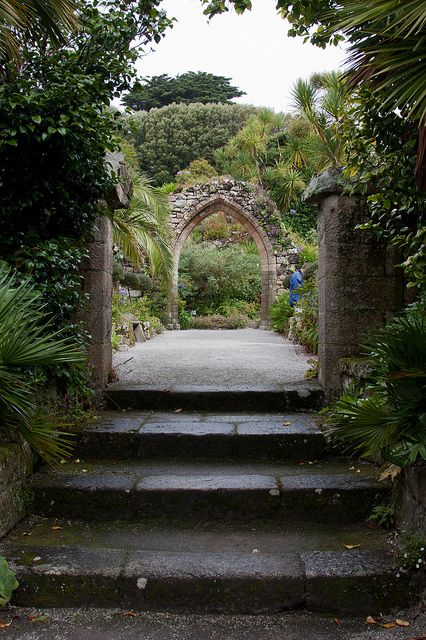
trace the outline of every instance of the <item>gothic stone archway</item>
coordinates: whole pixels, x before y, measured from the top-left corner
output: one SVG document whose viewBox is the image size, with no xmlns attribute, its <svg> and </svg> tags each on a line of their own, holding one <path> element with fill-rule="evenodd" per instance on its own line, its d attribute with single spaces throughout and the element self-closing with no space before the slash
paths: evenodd
<svg viewBox="0 0 426 640">
<path fill-rule="evenodd" d="M 263 191 L 250 184 L 234 180 L 226 176 L 203 184 L 196 184 L 170 196 L 171 221 L 175 236 L 174 245 L 174 265 L 169 314 L 171 326 L 176 326 L 178 319 L 178 272 L 180 255 L 183 247 L 192 230 L 203 220 L 212 214 L 221 212 L 230 215 L 247 229 L 257 246 L 260 255 L 262 275 L 261 326 L 266 327 L 269 323 L 269 308 L 276 296 L 283 288 L 283 281 L 292 270 L 291 265 L 297 263 L 298 251 L 292 243 L 289 237 L 281 233 L 279 213 L 275 205 Z"/>
</svg>

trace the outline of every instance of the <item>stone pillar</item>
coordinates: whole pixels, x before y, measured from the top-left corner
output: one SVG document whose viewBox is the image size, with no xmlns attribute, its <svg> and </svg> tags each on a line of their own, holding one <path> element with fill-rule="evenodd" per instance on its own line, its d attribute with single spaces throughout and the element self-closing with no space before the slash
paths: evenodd
<svg viewBox="0 0 426 640">
<path fill-rule="evenodd" d="M 93 368 L 92 384 L 99 398 L 107 384 L 112 368 L 112 346 L 111 342 L 112 322 L 112 279 L 113 243 L 111 222 L 106 215 L 100 215 L 95 224 L 91 240 L 87 244 L 89 257 L 84 267 L 83 272 L 84 283 L 83 288 L 88 300 L 86 305 L 78 317 L 83 320 L 90 335 L 89 354 L 89 363 Z M 100 210 L 111 210 L 128 208 L 133 192 L 133 186 L 123 153 L 117 152 L 106 154 L 105 161 L 105 168 L 115 180 L 115 184 L 106 198 L 105 202 L 100 203 Z"/>
<path fill-rule="evenodd" d="M 89 355 L 90 363 L 94 371 L 92 382 L 94 388 L 99 392 L 106 386 L 112 367 L 112 347 L 111 343 L 112 321 L 112 269 L 113 247 L 111 223 L 107 217 L 103 216 L 97 220 L 91 241 L 87 245 L 89 257 L 83 272 L 84 280 L 84 291 L 88 299 L 87 305 L 83 312 L 83 320 L 90 335 Z"/>
<path fill-rule="evenodd" d="M 339 359 L 359 354 L 360 345 L 371 330 L 381 325 L 403 307 L 403 287 L 401 270 L 396 268 L 397 258 L 394 250 L 381 241 L 370 231 L 354 229 L 357 225 L 365 221 L 365 201 L 360 197 L 343 195 L 344 183 L 341 173 L 337 170 L 327 170 L 312 180 L 304 195 L 305 201 L 318 204 L 318 235 L 319 245 L 318 268 L 319 303 L 319 379 L 325 390 L 326 397 L 331 400 L 341 392 L 341 379 L 339 371 Z"/>
</svg>

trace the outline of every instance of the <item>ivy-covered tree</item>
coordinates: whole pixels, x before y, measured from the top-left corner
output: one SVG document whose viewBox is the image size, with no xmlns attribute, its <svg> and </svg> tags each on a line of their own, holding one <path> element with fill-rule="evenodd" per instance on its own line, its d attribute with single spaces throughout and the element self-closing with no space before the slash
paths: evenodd
<svg viewBox="0 0 426 640">
<path fill-rule="evenodd" d="M 251 114 L 255 112 L 255 107 L 233 104 L 174 104 L 158 109 L 153 109 L 148 112 L 140 111 L 125 118 L 125 124 L 139 154 L 141 170 L 151 177 L 155 186 L 174 181 L 176 173 L 185 168 L 194 160 L 203 158 L 212 163 L 215 150 L 221 147 L 244 126 Z"/>
<path fill-rule="evenodd" d="M 136 111 L 162 107 L 174 103 L 182 103 L 186 104 L 195 103 L 229 103 L 233 98 L 242 96 L 246 93 L 229 83 L 232 79 L 204 72 L 194 72 L 190 71 L 172 78 L 165 74 L 145 79 L 134 84 L 131 90 L 123 97 L 122 102 L 127 106 Z"/>
</svg>

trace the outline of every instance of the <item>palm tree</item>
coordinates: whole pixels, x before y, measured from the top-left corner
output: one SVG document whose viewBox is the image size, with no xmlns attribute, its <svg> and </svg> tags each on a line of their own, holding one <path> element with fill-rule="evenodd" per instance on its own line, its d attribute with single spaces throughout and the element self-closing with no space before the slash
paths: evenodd
<svg viewBox="0 0 426 640">
<path fill-rule="evenodd" d="M 341 124 L 348 102 L 348 93 L 344 82 L 339 76 L 337 72 L 329 72 L 324 74 L 315 74 L 307 81 L 301 79 L 297 80 L 292 90 L 293 102 L 297 116 L 305 120 L 311 130 L 311 152 L 315 148 L 317 157 L 316 170 L 339 166 L 343 163 L 343 141 L 340 131 Z"/>
<path fill-rule="evenodd" d="M 36 386 L 32 381 L 31 373 L 35 368 L 73 362 L 81 362 L 84 358 L 83 353 L 66 339 L 62 339 L 51 327 L 44 308 L 40 303 L 41 294 L 35 291 L 27 280 L 18 285 L 15 278 L 4 265 L 0 265 L 0 430 L 7 434 L 18 434 L 26 440 L 34 451 L 49 463 L 56 463 L 61 458 L 69 455 L 71 448 L 70 440 L 66 434 L 57 431 L 57 425 L 38 410 L 35 398 Z"/>
<path fill-rule="evenodd" d="M 77 5 L 76 0 L 0 0 L 0 62 L 2 66 L 11 61 L 18 64 L 20 57 L 20 51 L 19 36 L 31 29 L 36 21 L 44 32 L 50 40 L 56 43 L 63 41 L 63 29 L 69 30 L 74 28 L 77 24 L 76 11 Z"/>
<path fill-rule="evenodd" d="M 348 63 L 350 67 L 349 75 L 350 83 L 354 86 L 366 85 L 379 94 L 383 107 L 392 110 L 399 109 L 404 116 L 417 124 L 419 131 L 419 142 L 417 156 L 416 177 L 419 184 L 422 178 L 426 181 L 426 91 L 425 87 L 426 69 L 426 4 L 424 0 L 370 0 L 366 3 L 355 0 L 345 0 L 342 7 L 333 20 L 332 28 L 341 30 L 348 37 L 350 44 Z"/>
<path fill-rule="evenodd" d="M 169 221 L 170 212 L 167 195 L 151 185 L 149 179 L 139 171 L 137 155 L 134 148 L 127 141 L 122 141 L 121 148 L 126 158 L 133 185 L 133 196 L 128 209 L 115 210 L 110 214 L 113 230 L 114 243 L 119 247 L 124 256 L 128 260 L 138 269 L 146 260 L 149 264 L 151 275 L 156 276 L 162 276 L 166 282 L 170 279 L 173 267 L 172 236 Z"/>
</svg>

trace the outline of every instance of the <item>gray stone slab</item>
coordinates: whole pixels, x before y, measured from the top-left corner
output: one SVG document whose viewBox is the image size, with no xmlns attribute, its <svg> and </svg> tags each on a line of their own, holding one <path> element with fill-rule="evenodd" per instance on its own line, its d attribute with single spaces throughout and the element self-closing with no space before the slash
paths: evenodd
<svg viewBox="0 0 426 640">
<path fill-rule="evenodd" d="M 211 422 L 207 423 L 191 422 L 187 423 L 182 421 L 172 423 L 164 422 L 149 422 L 144 424 L 138 432 L 142 435 L 149 434 L 158 435 L 156 434 L 174 435 L 176 434 L 197 437 L 209 436 L 213 435 L 232 436 L 236 430 L 231 423 L 217 423 Z"/>
<path fill-rule="evenodd" d="M 14 603 L 29 606 L 58 606 L 59 602 L 64 606 L 119 606 L 118 579 L 125 562 L 125 551 L 110 549 L 106 550 L 67 546 L 60 548 L 35 547 L 26 549 L 24 553 L 16 554 L 10 563 L 20 582 L 19 588 L 14 594 Z"/>
<path fill-rule="evenodd" d="M 285 491 L 312 490 L 319 494 L 323 491 L 342 491 L 356 489 L 372 488 L 381 491 L 387 491 L 389 487 L 385 484 L 379 483 L 372 477 L 360 475 L 336 474 L 321 475 L 320 473 L 302 475 L 284 476 L 279 479 Z"/>
<path fill-rule="evenodd" d="M 260 491 L 277 491 L 277 483 L 274 477 L 259 475 L 241 475 L 177 476 L 157 476 L 148 476 L 140 480 L 137 486 L 137 491 L 199 491 L 203 492 L 216 491 Z"/>
<path fill-rule="evenodd" d="M 302 553 L 302 559 L 305 565 L 306 577 L 306 604 L 308 609 L 335 612 L 352 615 L 361 614 L 368 610 L 369 615 L 375 616 L 390 610 L 397 605 L 402 606 L 409 603 L 413 595 L 414 584 L 410 586 L 406 576 L 397 577 L 398 570 L 392 558 L 386 552 L 374 552 L 355 549 L 350 551 L 332 552 L 314 552 Z"/>
<path fill-rule="evenodd" d="M 180 611 L 219 611 L 247 613 L 271 612 L 301 605 L 304 601 L 304 577 L 303 566 L 298 554 L 287 554 L 276 556 L 271 554 L 211 553 L 137 552 L 131 554 L 122 576 L 128 580 L 124 598 L 125 606 L 140 608 L 142 602 L 148 608 Z"/>
<path fill-rule="evenodd" d="M 280 435 L 284 436 L 295 435 L 301 436 L 308 435 L 321 435 L 321 434 L 313 419 L 311 423 L 307 422 L 300 424 L 297 420 L 292 422 L 290 425 L 286 424 L 287 420 L 282 420 L 278 422 L 251 422 L 237 425 L 237 431 L 238 435 Z"/>
</svg>

